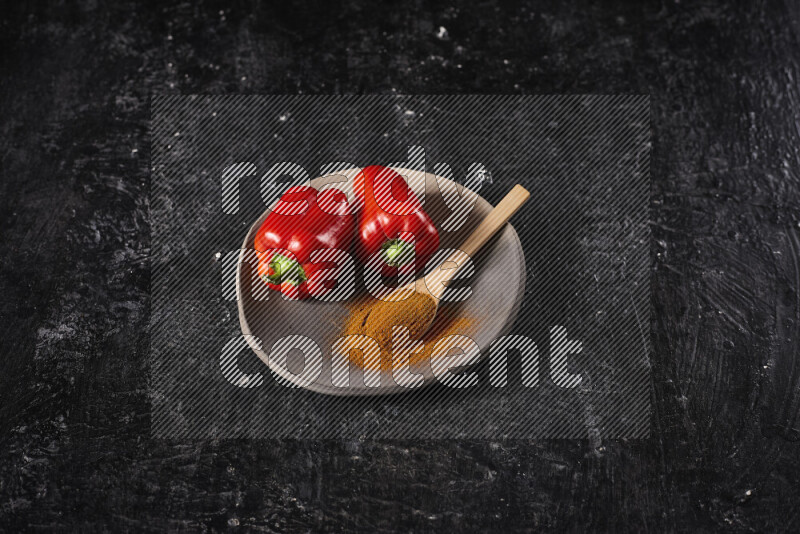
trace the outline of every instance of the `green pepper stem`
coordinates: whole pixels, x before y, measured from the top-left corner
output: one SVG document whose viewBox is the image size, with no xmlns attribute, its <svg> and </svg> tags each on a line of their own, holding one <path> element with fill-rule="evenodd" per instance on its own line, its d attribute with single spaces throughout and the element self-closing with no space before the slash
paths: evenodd
<svg viewBox="0 0 800 534">
<path fill-rule="evenodd" d="M 307 280 L 307 276 L 304 270 L 298 262 L 280 254 L 275 254 L 271 260 L 269 266 L 274 273 L 268 277 L 272 283 L 279 284 L 285 281 L 295 285 L 298 285 Z"/>
<path fill-rule="evenodd" d="M 389 266 L 398 267 L 408 263 L 413 259 L 414 248 L 413 244 L 398 238 L 386 241 L 381 247 L 383 254 L 384 260 Z"/>
</svg>

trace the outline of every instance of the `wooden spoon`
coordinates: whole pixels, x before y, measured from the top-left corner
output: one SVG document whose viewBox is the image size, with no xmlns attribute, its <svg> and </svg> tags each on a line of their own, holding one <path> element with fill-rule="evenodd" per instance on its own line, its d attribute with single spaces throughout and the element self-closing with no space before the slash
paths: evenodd
<svg viewBox="0 0 800 534">
<path fill-rule="evenodd" d="M 429 329 L 435 318 L 447 282 L 453 279 L 467 262 L 466 258 L 475 255 L 490 238 L 501 229 L 514 213 L 528 200 L 530 193 L 520 185 L 515 185 L 512 189 L 465 240 L 459 249 L 452 254 L 435 269 L 428 274 L 392 291 L 383 301 L 393 302 L 402 301 L 392 305 L 396 308 L 390 312 L 395 317 L 406 316 L 416 316 L 414 323 L 418 326 L 411 331 L 411 336 L 418 339 Z M 434 303 L 420 306 L 420 297 L 409 298 L 410 293 L 416 293 L 428 297 Z M 405 310 L 397 309 L 404 305 L 413 306 L 414 310 Z"/>
</svg>

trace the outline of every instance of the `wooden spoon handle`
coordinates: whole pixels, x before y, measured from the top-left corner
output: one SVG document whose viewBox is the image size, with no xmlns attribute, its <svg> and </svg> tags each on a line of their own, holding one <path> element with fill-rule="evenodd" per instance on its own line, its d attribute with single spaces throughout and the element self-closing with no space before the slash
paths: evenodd
<svg viewBox="0 0 800 534">
<path fill-rule="evenodd" d="M 477 253 L 481 248 L 495 233 L 501 229 L 510 218 L 529 198 L 531 194 L 519 184 L 514 186 L 511 190 L 468 237 L 457 251 L 448 257 L 440 266 L 425 277 L 427 286 L 431 294 L 438 299 L 444 291 L 443 283 L 453 278 L 466 262 L 462 261 L 465 254 L 470 257 Z M 443 268 L 447 263 L 456 264 L 456 268 Z"/>
<path fill-rule="evenodd" d="M 529 198 L 530 194 L 525 188 L 520 185 L 515 185 L 512 189 L 489 214 L 470 235 L 459 248 L 466 255 L 471 256 L 478 252 L 483 245 L 499 230 L 501 229 L 510 218 Z"/>
</svg>

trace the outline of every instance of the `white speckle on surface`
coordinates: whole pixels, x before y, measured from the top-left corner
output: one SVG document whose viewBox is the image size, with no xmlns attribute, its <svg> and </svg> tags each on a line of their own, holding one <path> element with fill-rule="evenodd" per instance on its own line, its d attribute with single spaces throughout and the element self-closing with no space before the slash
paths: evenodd
<svg viewBox="0 0 800 534">
<path fill-rule="evenodd" d="M 289 115 L 287 114 L 281 114 L 278 118 L 278 119 L 280 122 L 284 122 L 288 119 Z"/>
<path fill-rule="evenodd" d="M 442 26 L 440 26 L 436 34 L 436 37 L 441 40 L 446 40 L 449 38 L 448 33 L 446 28 Z"/>
<path fill-rule="evenodd" d="M 491 172 L 485 169 L 479 169 L 477 172 L 480 178 L 481 182 L 492 183 L 493 183 L 493 178 Z"/>
<path fill-rule="evenodd" d="M 67 337 L 75 334 L 75 329 L 67 324 L 60 324 L 53 328 L 40 327 L 37 331 L 37 347 L 47 345 L 55 341 L 62 340 Z"/>
</svg>

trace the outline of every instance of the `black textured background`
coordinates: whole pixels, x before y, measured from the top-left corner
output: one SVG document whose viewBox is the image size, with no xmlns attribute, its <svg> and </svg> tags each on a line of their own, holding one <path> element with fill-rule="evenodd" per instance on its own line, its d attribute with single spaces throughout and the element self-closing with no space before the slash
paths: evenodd
<svg viewBox="0 0 800 534">
<path fill-rule="evenodd" d="M 722 2 L 537 3 L 522 7 L 509 4 L 414 2 L 401 8 L 318 1 L 280 2 L 275 8 L 234 1 L 142 7 L 88 1 L 76 4 L 5 2 L 0 13 L 0 155 L 3 174 L 0 189 L 0 528 L 7 530 L 196 530 L 250 526 L 253 531 L 388 530 L 415 531 L 568 529 L 789 531 L 800 528 L 800 421 L 800 267 L 800 88 L 800 6 L 786 0 L 722 6 Z M 562 92 L 649 93 L 652 98 L 653 437 L 644 441 L 443 442 L 235 441 L 185 443 L 150 441 L 147 388 L 148 318 L 148 94 L 174 92 L 361 93 L 558 93 Z"/>
</svg>

